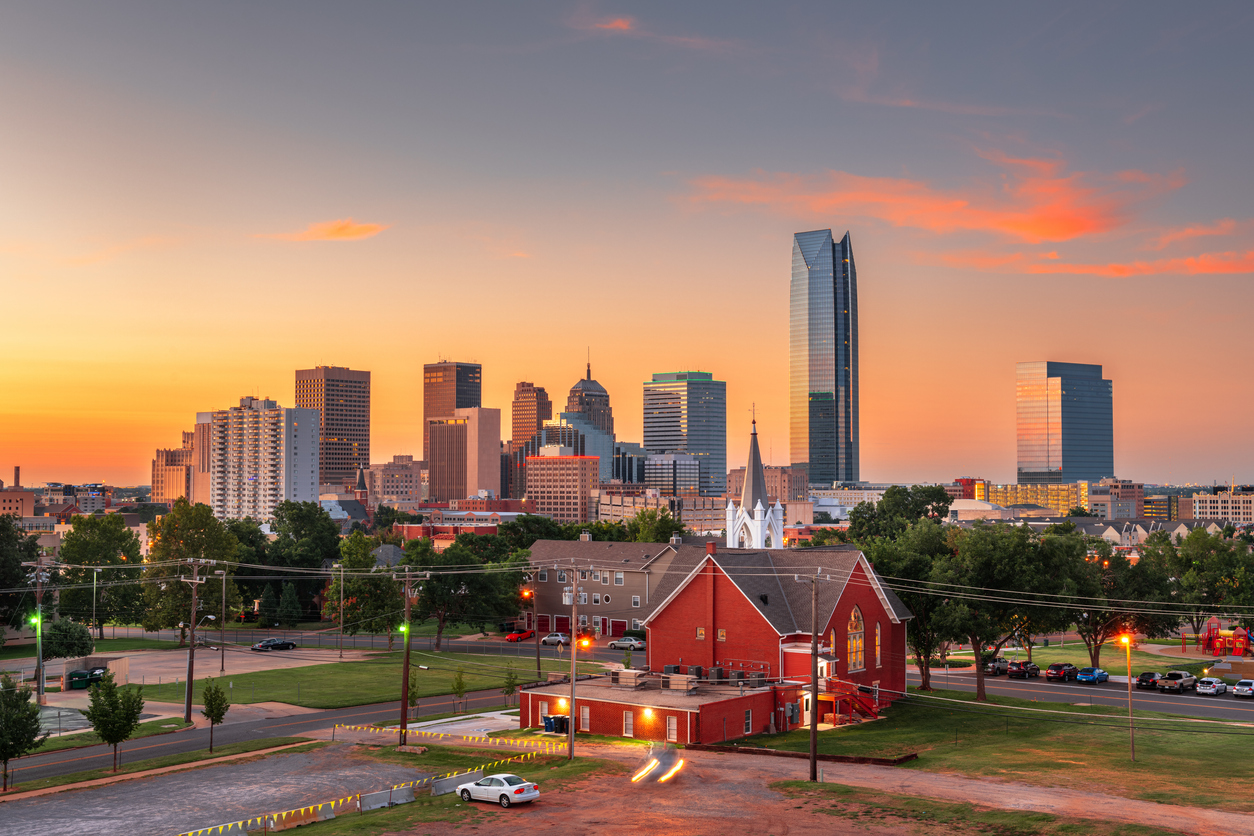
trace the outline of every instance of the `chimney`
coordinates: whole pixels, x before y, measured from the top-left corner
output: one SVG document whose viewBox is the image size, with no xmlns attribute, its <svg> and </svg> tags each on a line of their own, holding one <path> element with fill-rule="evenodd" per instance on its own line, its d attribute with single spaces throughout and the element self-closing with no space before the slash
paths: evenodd
<svg viewBox="0 0 1254 836">
<path fill-rule="evenodd" d="M 672 535 L 669 542 L 672 545 L 682 545 L 682 536 L 677 533 Z"/>
<path fill-rule="evenodd" d="M 591 537 L 589 530 L 583 530 L 581 533 L 579 538 L 580 542 L 591 542 Z"/>
<path fill-rule="evenodd" d="M 14 483 L 13 487 L 17 488 L 21 488 L 20 475 L 20 466 L 15 465 L 14 470 Z"/>
<path fill-rule="evenodd" d="M 708 540 L 706 544 L 706 555 L 712 555 L 716 554 L 716 541 L 712 540 Z"/>
</svg>

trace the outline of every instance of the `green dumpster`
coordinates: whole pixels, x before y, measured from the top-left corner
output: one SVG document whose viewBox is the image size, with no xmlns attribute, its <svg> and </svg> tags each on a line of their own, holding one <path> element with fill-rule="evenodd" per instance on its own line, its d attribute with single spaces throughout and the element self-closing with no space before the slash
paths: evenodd
<svg viewBox="0 0 1254 836">
<path fill-rule="evenodd" d="M 68 678 L 68 690 L 85 689 L 89 687 L 91 675 L 89 670 L 74 670 L 69 673 Z"/>
</svg>

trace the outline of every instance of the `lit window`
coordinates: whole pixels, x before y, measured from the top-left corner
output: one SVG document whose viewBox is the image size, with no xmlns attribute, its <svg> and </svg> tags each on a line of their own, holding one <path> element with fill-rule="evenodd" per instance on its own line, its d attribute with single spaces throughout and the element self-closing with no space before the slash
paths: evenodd
<svg viewBox="0 0 1254 836">
<path fill-rule="evenodd" d="M 705 631 L 704 627 L 696 627 L 696 640 L 705 640 Z"/>
<path fill-rule="evenodd" d="M 855 606 L 850 613 L 850 617 L 847 627 L 847 671 L 863 670 L 865 666 L 864 649 L 864 622 L 859 608 Z"/>
<path fill-rule="evenodd" d="M 881 625 L 877 622 L 875 630 L 875 658 L 877 668 L 881 666 L 881 654 L 882 644 Z"/>
<path fill-rule="evenodd" d="M 717 641 L 726 641 L 726 629 L 717 629 Z"/>
</svg>

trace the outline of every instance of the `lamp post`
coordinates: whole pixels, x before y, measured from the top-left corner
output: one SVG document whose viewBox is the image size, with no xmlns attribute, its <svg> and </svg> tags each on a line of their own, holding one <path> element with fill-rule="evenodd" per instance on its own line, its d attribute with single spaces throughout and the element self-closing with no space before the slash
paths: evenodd
<svg viewBox="0 0 1254 836">
<path fill-rule="evenodd" d="M 222 599 L 220 629 L 220 675 L 225 673 L 225 600 L 225 588 L 226 574 L 225 570 L 215 570 L 214 574 L 221 576 L 222 582 Z"/>
<path fill-rule="evenodd" d="M 1132 636 L 1126 634 L 1121 637 L 1121 642 L 1125 646 L 1127 661 L 1127 677 L 1128 707 L 1131 761 L 1135 762 L 1135 751 L 1134 730 L 1132 700 L 1132 671 L 1130 657 Z"/>
<path fill-rule="evenodd" d="M 97 567 L 93 567 L 93 615 L 92 619 L 93 627 L 97 627 L 99 633 L 98 638 L 103 639 L 102 626 L 98 624 L 96 614 L 97 590 L 97 581 L 101 568 Z"/>
<path fill-rule="evenodd" d="M 340 596 L 339 619 L 339 658 L 343 659 L 343 629 L 344 625 L 343 618 L 343 605 L 344 587 L 343 563 L 337 563 L 332 565 L 332 569 L 340 569 L 340 579 L 339 590 Z"/>
</svg>

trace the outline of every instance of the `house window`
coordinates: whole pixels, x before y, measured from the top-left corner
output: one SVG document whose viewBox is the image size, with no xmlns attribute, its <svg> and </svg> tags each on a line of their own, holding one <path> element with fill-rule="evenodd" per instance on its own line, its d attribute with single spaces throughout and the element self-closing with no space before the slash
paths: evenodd
<svg viewBox="0 0 1254 836">
<path fill-rule="evenodd" d="M 581 592 L 579 595 L 579 605 L 587 605 L 587 593 Z"/>
<path fill-rule="evenodd" d="M 564 570 L 558 571 L 557 580 L 558 583 L 567 583 L 566 573 Z"/>
<path fill-rule="evenodd" d="M 619 571 L 615 572 L 614 583 L 616 585 L 624 585 L 624 577 L 623 572 Z"/>
<path fill-rule="evenodd" d="M 541 570 L 538 575 L 539 582 L 547 582 L 547 570 Z"/>
<path fill-rule="evenodd" d="M 636 608 L 640 607 L 640 596 L 632 596 L 632 607 Z"/>
<path fill-rule="evenodd" d="M 678 743 L 678 728 L 677 717 L 673 716 L 669 716 L 666 718 L 667 726 L 667 741 L 674 743 Z"/>
<path fill-rule="evenodd" d="M 610 582 L 610 571 L 604 571 L 601 578 L 603 585 L 608 585 Z"/>
<path fill-rule="evenodd" d="M 601 602 L 601 598 L 600 594 L 593 593 L 592 598 L 592 603 L 595 605 L 599 605 Z"/>
<path fill-rule="evenodd" d="M 752 728 L 752 711 L 747 709 L 744 713 L 744 734 L 751 734 Z"/>
<path fill-rule="evenodd" d="M 875 658 L 876 668 L 881 667 L 882 651 L 882 644 L 881 625 L 878 621 L 875 628 Z"/>
<path fill-rule="evenodd" d="M 549 714 L 548 703 L 547 701 L 541 701 L 538 703 L 539 713 L 539 717 L 542 718 Z"/>
<path fill-rule="evenodd" d="M 609 604 L 611 600 L 609 595 L 605 594 L 603 597 L 603 601 L 605 604 Z"/>
<path fill-rule="evenodd" d="M 705 640 L 705 631 L 704 627 L 696 627 L 696 640 Z"/>
<path fill-rule="evenodd" d="M 726 629 L 717 629 L 717 641 L 726 641 Z"/>
<path fill-rule="evenodd" d="M 623 711 L 623 736 L 628 738 L 633 737 L 634 731 L 634 713 L 631 711 Z"/>
<path fill-rule="evenodd" d="M 587 623 L 588 623 L 586 615 L 581 614 L 579 617 L 579 625 L 582 627 L 586 627 Z"/>
<path fill-rule="evenodd" d="M 853 671 L 865 669 L 864 646 L 864 622 L 859 608 L 855 606 L 851 611 L 847 629 L 847 670 Z"/>
<path fill-rule="evenodd" d="M 580 705 L 580 730 L 586 732 L 590 731 L 590 707 L 586 705 Z"/>
<path fill-rule="evenodd" d="M 581 570 L 579 574 L 581 580 L 588 580 L 588 570 Z"/>
<path fill-rule="evenodd" d="M 599 575 L 600 575 L 599 571 L 591 571 L 591 581 L 595 581 L 599 580 Z"/>
</svg>

